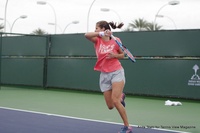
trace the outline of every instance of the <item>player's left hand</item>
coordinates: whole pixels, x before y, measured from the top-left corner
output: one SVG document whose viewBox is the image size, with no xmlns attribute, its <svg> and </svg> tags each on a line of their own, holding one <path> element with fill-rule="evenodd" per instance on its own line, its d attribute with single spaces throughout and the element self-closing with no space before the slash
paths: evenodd
<svg viewBox="0 0 200 133">
<path fill-rule="evenodd" d="M 108 53 L 106 58 L 109 59 L 116 58 L 116 57 L 115 53 L 111 52 L 109 53 Z"/>
<path fill-rule="evenodd" d="M 113 33 L 109 30 L 105 30 L 104 32 L 105 36 L 109 36 L 109 38 L 112 34 Z"/>
</svg>

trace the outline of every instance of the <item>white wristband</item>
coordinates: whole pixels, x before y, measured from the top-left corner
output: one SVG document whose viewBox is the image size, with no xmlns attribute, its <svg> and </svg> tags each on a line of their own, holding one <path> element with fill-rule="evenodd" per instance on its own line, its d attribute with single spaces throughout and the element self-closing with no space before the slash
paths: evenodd
<svg viewBox="0 0 200 133">
<path fill-rule="evenodd" d="M 101 37 L 105 36 L 105 33 L 103 32 L 99 32 L 99 36 Z"/>
</svg>

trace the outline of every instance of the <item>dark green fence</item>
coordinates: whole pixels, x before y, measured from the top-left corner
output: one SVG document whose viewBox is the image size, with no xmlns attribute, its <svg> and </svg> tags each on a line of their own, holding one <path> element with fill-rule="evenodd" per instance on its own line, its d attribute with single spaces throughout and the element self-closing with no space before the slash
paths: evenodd
<svg viewBox="0 0 200 133">
<path fill-rule="evenodd" d="M 1 51 L 1 73 L 0 77 L 1 84 L 5 84 L 24 85 L 45 86 L 45 83 L 46 75 L 44 75 L 47 70 L 46 66 L 47 62 L 48 49 L 49 45 L 48 36 L 36 36 L 32 35 L 14 34 L 1 34 L 1 41 L 0 45 L 2 50 Z"/>
<path fill-rule="evenodd" d="M 5 56 L 45 56 L 46 54 L 47 41 L 47 37 L 33 36 L 27 36 L 29 35 L 24 36 L 20 35 L 22 36 L 7 36 L 2 38 L 2 49 L 3 47 L 2 54 L 0 55 Z"/>
<path fill-rule="evenodd" d="M 200 61 L 199 60 L 195 60 L 169 59 L 150 59 L 146 60 L 137 60 L 137 64 L 136 62 L 131 68 L 130 65 L 127 61 L 123 61 L 122 64 L 123 64 L 126 71 L 126 75 L 127 81 L 125 89 L 126 89 L 126 92 L 135 94 L 146 95 L 162 96 L 177 97 L 194 98 L 198 99 L 200 98 L 199 93 L 200 95 L 200 84 L 192 85 L 188 85 L 189 81 L 191 78 L 195 73 L 193 69 L 194 65 L 196 64 L 200 65 Z M 200 72 L 198 72 L 198 75 L 200 75 Z"/>
<path fill-rule="evenodd" d="M 56 59 L 49 59 L 48 64 L 48 80 L 47 85 L 51 87 L 71 88 L 74 89 L 81 89 L 88 90 L 99 91 L 98 80 L 99 82 L 99 74 L 98 72 L 94 72 L 93 67 L 95 63 L 96 59 L 90 58 L 86 59 L 72 58 L 65 58 L 61 59 L 60 58 Z"/>
<path fill-rule="evenodd" d="M 2 64 L 1 69 L 2 67 L 2 72 L 1 79 L 2 83 L 7 84 L 11 84 L 26 85 L 43 86 L 44 66 L 44 59 L 40 58 L 4 58 L 6 59 L 2 59 Z"/>
<path fill-rule="evenodd" d="M 50 54 L 52 56 L 93 56 L 95 55 L 94 48 L 93 46 L 92 48 L 92 43 L 88 42 L 88 40 L 86 40 L 83 34 L 69 34 L 67 35 L 52 35 L 51 38 L 51 42 L 52 42 Z"/>
<path fill-rule="evenodd" d="M 93 70 L 96 60 L 93 44 L 86 39 L 85 40 L 84 34 L 72 34 L 60 35 L 38 36 L 27 35 L 13 36 L 3 36 L 6 34 L 1 34 L 0 44 L 1 48 L 1 79 L 1 84 L 30 85 L 46 87 L 54 87 L 76 89 L 95 91 L 99 91 L 99 73 Z M 200 30 L 184 30 L 182 31 L 169 31 L 147 32 L 126 32 L 114 33 L 114 35 L 120 37 L 122 41 L 137 57 L 137 62 L 133 63 L 126 59 L 121 60 L 122 63 L 125 69 L 126 79 L 125 92 L 131 94 L 175 97 L 195 99 L 200 99 L 200 74 L 199 70 L 200 64 Z"/>
<path fill-rule="evenodd" d="M 200 56 L 200 49 L 199 51 L 200 45 L 199 46 L 200 40 L 200 30 L 188 30 L 184 31 L 167 31 L 147 32 L 120 32 L 115 35 L 119 36 L 125 45 L 138 56 L 176 56 L 174 57 L 181 56 Z"/>
</svg>

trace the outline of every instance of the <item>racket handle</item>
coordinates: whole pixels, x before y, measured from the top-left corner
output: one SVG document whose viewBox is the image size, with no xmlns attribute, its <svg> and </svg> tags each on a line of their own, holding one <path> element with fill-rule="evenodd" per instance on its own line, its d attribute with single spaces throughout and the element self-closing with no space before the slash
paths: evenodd
<svg viewBox="0 0 200 133">
<path fill-rule="evenodd" d="M 111 39 L 112 37 L 115 41 L 116 39 L 116 37 L 111 34 Z"/>
</svg>

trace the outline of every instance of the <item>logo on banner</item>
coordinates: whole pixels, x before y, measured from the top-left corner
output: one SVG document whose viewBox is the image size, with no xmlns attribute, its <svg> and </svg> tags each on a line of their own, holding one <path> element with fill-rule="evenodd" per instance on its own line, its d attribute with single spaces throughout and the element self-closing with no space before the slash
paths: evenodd
<svg viewBox="0 0 200 133">
<path fill-rule="evenodd" d="M 194 65 L 193 67 L 194 73 L 191 77 L 192 78 L 188 81 L 188 85 L 191 86 L 200 86 L 200 77 L 197 73 L 199 69 L 199 66 L 198 65 Z"/>
</svg>

